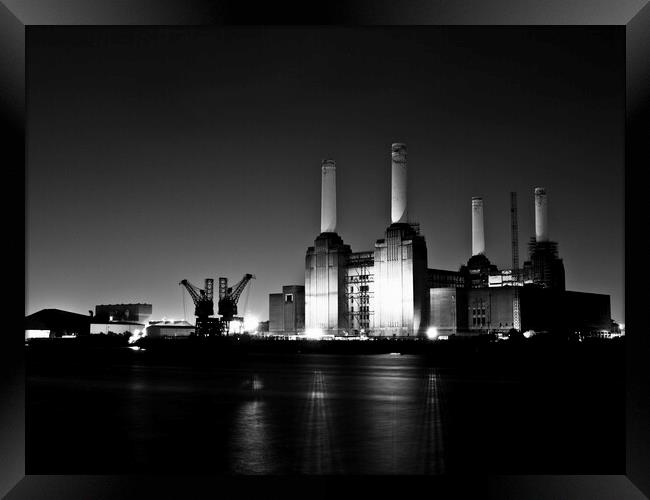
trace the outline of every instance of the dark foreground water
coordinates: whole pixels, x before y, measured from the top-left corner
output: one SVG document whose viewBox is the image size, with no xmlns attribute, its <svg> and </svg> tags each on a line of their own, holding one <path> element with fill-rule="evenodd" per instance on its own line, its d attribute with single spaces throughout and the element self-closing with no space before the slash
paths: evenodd
<svg viewBox="0 0 650 500">
<path fill-rule="evenodd" d="M 433 474 L 455 472 L 510 473 L 624 473 L 624 417 L 622 373 L 620 364 L 603 364 L 600 359 L 575 364 L 572 369 L 559 367 L 550 359 L 539 367 L 504 367 L 485 362 L 475 366 L 443 366 L 422 355 L 250 354 L 233 358 L 223 357 L 213 362 L 175 362 L 126 349 L 115 355 L 92 353 L 82 357 L 50 356 L 27 360 L 27 474 L 64 473 L 108 473 L 327 474 Z"/>
</svg>

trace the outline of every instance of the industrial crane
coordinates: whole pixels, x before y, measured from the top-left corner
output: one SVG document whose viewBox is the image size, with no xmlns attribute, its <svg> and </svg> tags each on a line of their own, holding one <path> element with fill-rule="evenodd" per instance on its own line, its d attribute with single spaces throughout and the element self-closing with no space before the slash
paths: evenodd
<svg viewBox="0 0 650 500">
<path fill-rule="evenodd" d="M 218 319 L 211 317 L 214 313 L 213 298 L 213 279 L 207 278 L 205 281 L 205 289 L 201 289 L 191 283 L 185 279 L 178 284 L 185 287 L 192 299 L 195 305 L 196 327 L 196 333 L 200 336 L 208 336 L 220 332 L 220 323 Z"/>
<path fill-rule="evenodd" d="M 221 319 L 224 324 L 225 332 L 227 332 L 229 328 L 229 324 L 237 313 L 237 303 L 244 289 L 251 279 L 255 279 L 255 276 L 251 274 L 245 274 L 241 280 L 233 287 L 227 287 L 227 278 L 219 277 L 219 293 L 218 312 L 221 316 Z"/>
<path fill-rule="evenodd" d="M 256 277 L 251 274 L 247 274 L 233 287 L 227 287 L 228 278 L 219 278 L 219 292 L 218 313 L 222 318 L 214 318 L 213 285 L 214 280 L 209 278 L 205 280 L 205 289 L 201 289 L 184 279 L 179 284 L 185 287 L 195 304 L 196 330 L 197 335 L 204 336 L 220 335 L 228 332 L 230 323 L 237 313 L 237 303 L 244 289 L 250 280 Z"/>
</svg>

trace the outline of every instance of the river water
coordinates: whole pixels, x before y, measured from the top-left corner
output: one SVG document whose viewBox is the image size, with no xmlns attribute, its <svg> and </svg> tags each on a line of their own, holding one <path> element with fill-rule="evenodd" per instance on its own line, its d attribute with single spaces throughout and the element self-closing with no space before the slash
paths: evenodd
<svg viewBox="0 0 650 500">
<path fill-rule="evenodd" d="M 550 463 L 541 460 L 567 444 L 567 438 L 583 427 L 568 426 L 545 406 L 563 405 L 562 412 L 592 412 L 594 399 L 579 398 L 570 409 L 564 403 L 576 399 L 571 390 L 559 395 L 556 387 L 544 389 L 513 377 L 461 374 L 431 366 L 417 355 L 310 355 L 294 356 L 251 355 L 242 360 L 224 361 L 211 365 L 195 365 L 141 362 L 136 354 L 128 362 L 88 365 L 82 370 L 32 370 L 27 379 L 27 468 L 29 473 L 123 473 L 312 474 L 433 474 L 471 470 L 491 472 L 599 472 L 597 463 L 611 470 L 613 445 L 602 440 L 598 450 L 584 448 L 588 435 Z M 544 430 L 512 423 L 526 418 L 529 424 L 544 422 Z M 532 435 L 521 434 L 527 427 Z"/>
</svg>

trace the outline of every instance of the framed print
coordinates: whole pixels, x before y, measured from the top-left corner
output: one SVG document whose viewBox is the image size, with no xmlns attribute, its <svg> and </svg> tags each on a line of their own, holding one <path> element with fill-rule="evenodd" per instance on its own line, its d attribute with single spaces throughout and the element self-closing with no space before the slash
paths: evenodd
<svg viewBox="0 0 650 500">
<path fill-rule="evenodd" d="M 12 326 L 4 337 L 0 492 L 8 498 L 129 497 L 194 497 L 234 489 L 242 494 L 296 490 L 330 495 L 351 487 L 398 494 L 414 489 L 456 497 L 521 498 L 648 498 L 648 338 L 642 327 L 645 172 L 649 151 L 650 6 L 639 0 L 607 5 L 586 0 L 567 2 L 333 2 L 311 10 L 282 3 L 257 5 L 199 0 L 150 2 L 3 0 L 0 9 L 1 97 L 7 219 L 21 226 L 5 233 L 12 271 L 23 256 L 24 277 L 6 279 L 11 317 L 23 292 L 25 334 Z M 12 241 L 23 230 L 24 248 Z"/>
</svg>

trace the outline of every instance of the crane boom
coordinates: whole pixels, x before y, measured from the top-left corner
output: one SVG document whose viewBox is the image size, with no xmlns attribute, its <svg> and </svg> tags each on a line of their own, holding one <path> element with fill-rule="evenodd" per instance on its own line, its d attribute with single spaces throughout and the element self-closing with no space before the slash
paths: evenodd
<svg viewBox="0 0 650 500">
<path fill-rule="evenodd" d="M 242 292 L 250 280 L 255 278 L 255 276 L 251 274 L 245 274 L 243 278 L 232 288 L 227 288 L 226 293 L 220 299 L 218 303 L 218 312 L 222 317 L 223 321 L 230 322 L 237 313 L 237 304 Z M 224 279 L 225 278 L 220 278 L 220 284 Z"/>
<path fill-rule="evenodd" d="M 213 315 L 214 311 L 212 295 L 212 289 L 211 282 L 214 280 L 208 279 L 206 281 L 207 294 L 205 290 L 199 288 L 185 279 L 178 284 L 184 286 L 190 295 L 195 305 L 195 316 L 202 319 Z"/>
<path fill-rule="evenodd" d="M 184 278 L 179 284 L 184 286 L 190 295 L 195 304 L 201 300 L 201 296 L 204 292 Z"/>
<path fill-rule="evenodd" d="M 245 287 L 251 279 L 255 279 L 255 276 L 251 274 L 245 274 L 243 278 L 231 289 L 229 289 L 229 295 L 232 301 L 236 304 L 238 301 Z"/>
</svg>

